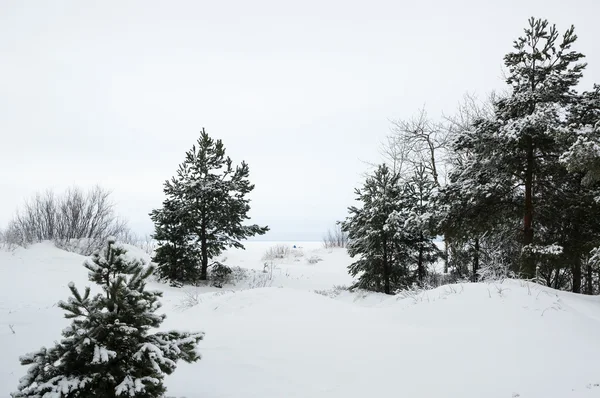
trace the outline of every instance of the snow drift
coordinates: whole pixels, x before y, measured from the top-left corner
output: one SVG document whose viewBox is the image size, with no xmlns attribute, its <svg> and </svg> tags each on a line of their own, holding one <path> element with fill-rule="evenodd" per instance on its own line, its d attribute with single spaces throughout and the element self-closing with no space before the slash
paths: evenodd
<svg viewBox="0 0 600 398">
<path fill-rule="evenodd" d="M 350 284 L 345 268 L 350 261 L 343 250 L 324 250 L 315 245 L 306 245 L 303 255 L 280 260 L 275 265 L 268 287 L 255 288 L 242 282 L 225 288 L 175 289 L 157 283 L 150 287 L 164 290 L 165 329 L 204 330 L 207 338 L 199 345 L 204 358 L 194 365 L 181 364 L 173 375 L 167 377 L 168 395 L 181 397 L 362 397 L 373 396 L 491 398 L 510 397 L 533 398 L 600 397 L 600 302 L 598 298 L 566 293 L 519 281 L 506 281 L 502 283 L 451 285 L 424 292 L 393 296 L 333 289 L 334 284 Z M 68 323 L 54 304 L 69 295 L 67 284 L 73 280 L 78 287 L 88 285 L 86 269 L 81 266 L 84 258 L 44 243 L 11 252 L 0 253 L 0 396 L 7 396 L 27 369 L 19 365 L 18 356 L 53 342 Z M 259 256 L 267 246 L 263 243 L 248 243 L 248 250 L 226 253 L 228 264 L 245 267 L 261 274 L 265 264 Z M 323 261 L 311 264 L 304 259 L 317 254 Z M 180 305 L 194 295 L 191 309 Z M 132 255 L 144 255 L 132 249 Z"/>
</svg>

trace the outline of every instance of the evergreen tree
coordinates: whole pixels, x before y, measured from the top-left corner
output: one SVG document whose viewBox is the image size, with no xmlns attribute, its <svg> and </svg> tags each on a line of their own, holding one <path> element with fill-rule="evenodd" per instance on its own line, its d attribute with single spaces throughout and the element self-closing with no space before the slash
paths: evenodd
<svg viewBox="0 0 600 398">
<path fill-rule="evenodd" d="M 474 124 L 474 130 L 459 139 L 458 148 L 468 151 L 469 157 L 463 168 L 454 173 L 454 187 L 449 188 L 449 194 L 457 199 L 452 205 L 458 211 L 453 214 L 468 217 L 463 229 L 472 238 L 494 229 L 492 221 L 498 220 L 500 225 L 511 227 L 515 220 L 521 219 L 521 275 L 530 278 L 536 275 L 539 255 L 553 252 L 554 243 L 542 232 L 556 229 L 551 218 L 544 218 L 543 214 L 549 214 L 568 202 L 561 202 L 566 196 L 563 187 L 565 172 L 558 159 L 569 146 L 573 137 L 568 115 L 579 97 L 574 90 L 586 65 L 578 63 L 583 55 L 570 49 L 577 38 L 572 27 L 559 39 L 559 32 L 545 20 L 536 20 L 531 18 L 524 36 L 514 42 L 515 51 L 508 54 L 504 58 L 508 73 L 507 82 L 511 88 L 511 95 L 494 102 L 494 116 L 489 120 L 481 120 Z M 459 198 L 459 190 L 468 188 L 464 199 Z M 514 210 L 515 202 L 519 207 Z"/>
<path fill-rule="evenodd" d="M 595 85 L 593 91 L 582 93 L 569 109 L 569 130 L 564 139 L 570 146 L 568 150 L 560 156 L 561 166 L 566 166 L 567 170 L 560 169 L 561 199 L 557 205 L 564 211 L 557 213 L 543 214 L 554 222 L 559 221 L 560 228 L 558 232 L 561 244 L 565 249 L 565 253 L 559 260 L 559 266 L 571 265 L 572 291 L 580 293 L 584 277 L 582 268 L 588 254 L 592 248 L 600 244 L 600 205 L 598 201 L 600 197 L 600 151 L 598 150 L 600 142 L 600 86 Z M 587 292 L 591 290 L 588 284 L 585 290 Z"/>
<path fill-rule="evenodd" d="M 197 361 L 200 357 L 196 350 L 197 343 L 203 338 L 204 333 L 191 333 L 174 331 L 149 334 L 150 328 L 157 328 L 166 317 L 154 313 L 160 306 L 158 299 L 163 293 L 145 290 L 146 279 L 153 273 L 153 267 L 145 267 L 140 261 L 129 259 L 124 248 L 116 243 L 114 238 L 109 238 L 106 247 L 96 253 L 83 264 L 89 271 L 89 280 L 102 287 L 102 293 L 90 298 L 90 287 L 82 293 L 70 282 L 69 287 L 73 296 L 66 302 L 60 302 L 59 307 L 66 311 L 65 317 L 72 320 L 71 325 L 63 331 L 63 339 L 51 348 L 44 348 L 21 357 L 21 365 L 30 365 L 27 375 L 20 380 L 18 391 L 12 394 L 13 398 L 28 397 L 98 398 L 131 397 L 163 397 L 165 390 L 163 378 L 174 371 L 178 360 L 189 362 Z"/>
<path fill-rule="evenodd" d="M 576 138 L 568 150 L 561 156 L 561 160 L 566 166 L 569 171 L 586 173 L 583 183 L 589 184 L 600 180 L 600 85 L 594 85 L 594 89 L 589 92 L 584 92 L 572 108 L 571 112 L 570 125 L 573 128 Z"/>
<path fill-rule="evenodd" d="M 413 261 L 416 265 L 416 278 L 419 284 L 423 284 L 428 270 L 428 266 L 436 262 L 441 256 L 441 252 L 433 241 L 435 237 L 435 219 L 436 213 L 433 202 L 434 196 L 436 193 L 437 186 L 424 166 L 418 164 L 413 172 L 413 176 L 404 184 L 402 206 L 408 213 L 403 232 L 406 238 L 406 243 L 413 247 Z"/>
<path fill-rule="evenodd" d="M 473 119 L 471 128 L 464 128 L 453 138 L 452 147 L 454 158 L 454 167 L 449 176 L 449 183 L 440 189 L 440 193 L 436 198 L 436 206 L 440 214 L 440 229 L 451 243 L 450 250 L 450 271 L 459 279 L 469 276 L 473 280 L 477 280 L 480 268 L 493 265 L 482 263 L 486 247 L 493 250 L 496 256 L 501 255 L 505 258 L 502 264 L 509 264 L 515 261 L 515 256 L 509 253 L 516 251 L 513 242 L 518 238 L 514 231 L 518 230 L 519 217 L 515 217 L 520 211 L 519 185 L 509 176 L 498 171 L 498 164 L 491 161 L 487 152 L 495 143 L 494 130 L 486 127 L 494 122 L 488 118 Z"/>
<path fill-rule="evenodd" d="M 544 204 L 546 197 L 535 197 L 538 187 L 552 183 L 552 172 L 559 157 L 565 149 L 561 137 L 567 127 L 562 112 L 577 99 L 574 89 L 582 75 L 585 64 L 577 63 L 584 55 L 570 49 L 577 39 L 573 26 L 565 32 L 560 41 L 558 32 L 555 26 L 549 26 L 548 21 L 531 18 L 524 36 L 519 38 L 514 45 L 515 51 L 505 56 L 505 64 L 508 69 L 507 83 L 511 86 L 512 92 L 510 96 L 499 101 L 496 105 L 496 121 L 491 125 L 497 138 L 495 147 L 488 152 L 497 163 L 497 170 L 517 181 L 523 188 L 524 192 L 522 212 L 523 220 L 523 246 L 534 245 L 534 216 Z M 536 267 L 534 259 L 530 256 L 524 256 L 521 272 L 526 278 L 535 276 Z"/>
<path fill-rule="evenodd" d="M 192 281 L 197 279 L 199 275 L 198 263 L 198 259 L 200 255 L 199 247 L 193 237 L 189 235 L 186 225 L 187 220 L 187 216 L 183 211 L 185 208 L 182 203 L 176 199 L 168 199 L 163 202 L 163 208 L 159 210 L 153 210 L 150 217 L 155 224 L 155 233 L 152 237 L 158 241 L 158 248 L 155 253 L 153 261 L 159 265 L 157 272 L 159 278 L 169 280 L 173 286 L 181 286 L 180 283 L 184 281 Z"/>
<path fill-rule="evenodd" d="M 353 206 L 349 208 L 350 215 L 342 224 L 342 230 L 348 233 L 349 241 L 347 248 L 351 257 L 359 256 L 358 260 L 349 266 L 349 271 L 352 276 L 359 277 L 354 287 L 382 292 L 390 295 L 396 289 L 408 286 L 411 281 L 408 266 L 411 253 L 404 227 L 407 216 L 406 210 L 402 205 L 402 190 L 400 184 L 400 176 L 392 171 L 385 165 L 380 165 L 372 176 L 367 178 L 362 189 L 356 189 L 357 200 L 363 203 L 361 208 Z"/>
<path fill-rule="evenodd" d="M 255 187 L 248 181 L 249 173 L 248 165 L 244 162 L 234 167 L 230 158 L 225 156 L 225 149 L 221 140 L 213 140 L 203 130 L 197 142 L 186 154 L 184 162 L 179 166 L 176 176 L 164 183 L 164 192 L 167 197 L 163 204 L 163 208 L 152 211 L 151 216 L 156 226 L 156 239 L 160 241 L 154 260 L 163 276 L 183 282 L 194 281 L 196 269 L 200 280 L 206 280 L 209 259 L 217 256 L 228 247 L 244 248 L 240 241 L 249 237 L 266 233 L 269 228 L 256 225 L 242 225 L 248 219 L 249 201 L 246 197 Z"/>
</svg>

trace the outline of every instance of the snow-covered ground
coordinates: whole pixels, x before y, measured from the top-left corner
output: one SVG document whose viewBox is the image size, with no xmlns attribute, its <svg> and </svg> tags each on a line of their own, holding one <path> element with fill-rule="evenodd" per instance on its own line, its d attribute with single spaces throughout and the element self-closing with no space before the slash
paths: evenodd
<svg viewBox="0 0 600 398">
<path fill-rule="evenodd" d="M 195 364 L 180 364 L 176 372 L 167 378 L 168 395 L 191 398 L 257 397 L 266 398 L 299 397 L 368 397 L 381 396 L 423 398 L 457 397 L 464 398 L 559 398 L 600 397 L 600 299 L 567 293 L 517 281 L 491 284 L 452 285 L 421 293 L 393 297 L 377 294 L 351 293 L 338 287 L 352 283 L 345 270 L 351 260 L 343 249 L 324 250 L 319 243 L 298 243 L 302 248 L 291 250 L 289 256 L 264 265 L 263 255 L 274 243 L 248 242 L 246 251 L 232 250 L 220 258 L 227 264 L 248 269 L 235 285 L 222 288 L 173 288 L 154 282 L 150 288 L 164 290 L 163 309 L 168 315 L 163 327 L 206 331 L 206 339 L 200 343 L 203 359 Z M 55 303 L 69 296 L 68 283 L 73 280 L 79 287 L 89 285 L 81 256 L 59 250 L 49 243 L 41 243 L 29 248 L 0 253 L 0 396 L 7 397 L 27 369 L 18 364 L 18 356 L 53 342 L 67 323 Z M 134 255 L 145 256 L 141 251 L 131 248 Z"/>
</svg>

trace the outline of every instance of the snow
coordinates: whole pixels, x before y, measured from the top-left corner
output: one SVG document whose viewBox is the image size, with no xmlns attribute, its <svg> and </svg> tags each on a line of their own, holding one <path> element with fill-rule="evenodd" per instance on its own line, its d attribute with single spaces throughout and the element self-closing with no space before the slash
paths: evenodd
<svg viewBox="0 0 600 398">
<path fill-rule="evenodd" d="M 92 363 L 103 363 L 108 362 L 110 358 L 113 358 L 117 356 L 116 352 L 109 350 L 104 347 L 96 345 L 94 348 L 94 355 L 92 361 Z"/>
<path fill-rule="evenodd" d="M 343 249 L 323 249 L 320 243 L 303 243 L 286 258 L 265 263 L 262 256 L 275 242 L 247 242 L 247 250 L 231 250 L 218 259 L 226 264 L 248 269 L 245 280 L 222 288 L 174 288 L 155 282 L 149 284 L 149 290 L 164 290 L 162 311 L 167 314 L 162 330 L 176 329 L 207 332 L 199 347 L 202 359 L 194 364 L 180 363 L 174 373 L 166 378 L 167 395 L 175 397 L 256 397 L 269 398 L 292 397 L 365 397 L 382 395 L 418 398 L 458 397 L 463 398 L 588 398 L 600 396 L 600 298 L 562 292 L 525 282 L 508 280 L 502 283 L 449 285 L 425 292 L 410 292 L 396 296 L 362 292 L 351 293 L 340 287 L 352 283 L 345 269 L 352 261 Z M 57 249 L 49 242 L 0 254 L 0 396 L 6 396 L 15 389 L 28 368 L 19 365 L 18 357 L 43 346 L 51 346 L 69 324 L 55 304 L 70 295 L 67 284 L 72 280 L 79 289 L 89 285 L 83 257 Z M 134 379 L 123 382 L 121 394 L 127 395 L 138 387 Z M 132 247 L 128 247 L 133 255 L 149 259 L 147 255 Z M 98 347 L 98 360 L 106 360 L 109 353 Z M 314 256 L 321 258 L 315 265 L 307 261 Z"/>
</svg>

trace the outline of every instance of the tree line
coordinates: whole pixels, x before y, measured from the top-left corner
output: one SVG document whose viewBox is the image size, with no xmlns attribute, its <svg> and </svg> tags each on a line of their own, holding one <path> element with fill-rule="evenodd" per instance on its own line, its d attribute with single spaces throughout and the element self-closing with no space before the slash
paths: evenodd
<svg viewBox="0 0 600 398">
<path fill-rule="evenodd" d="M 446 271 L 453 279 L 515 276 L 538 281 L 552 287 L 593 294 L 600 292 L 600 211 L 600 85 L 582 93 L 577 90 L 585 68 L 584 55 L 574 49 L 577 38 L 573 25 L 562 34 L 545 20 L 531 18 L 522 36 L 514 41 L 513 51 L 504 56 L 507 90 L 482 101 L 467 95 L 455 115 L 436 123 L 423 111 L 414 119 L 394 123 L 394 132 L 383 145 L 384 164 L 378 166 L 356 193 L 361 206 L 349 208 L 349 217 L 340 225 L 350 234 L 349 253 L 359 259 L 350 266 L 350 272 L 359 277 L 356 286 L 389 293 L 412 284 L 426 285 L 429 266 L 439 259 L 444 259 Z M 444 250 L 440 252 L 433 244 L 435 237 L 442 237 Z"/>
<path fill-rule="evenodd" d="M 579 93 L 578 86 L 586 67 L 583 54 L 575 49 L 577 37 L 573 26 L 561 34 L 549 21 L 531 18 L 521 37 L 514 41 L 513 51 L 504 56 L 506 90 L 482 100 L 466 95 L 455 114 L 434 121 L 424 109 L 411 119 L 393 122 L 393 132 L 382 146 L 383 163 L 375 166 L 355 195 L 360 204 L 349 208 L 348 218 L 324 238 L 327 246 L 345 247 L 356 260 L 348 269 L 358 280 L 355 286 L 389 293 L 414 284 L 423 286 L 434 282 L 433 264 L 444 262 L 444 281 L 513 276 L 536 280 L 552 287 L 590 294 L 600 293 L 599 187 L 600 173 L 600 85 Z M 227 247 L 243 248 L 243 239 L 268 232 L 268 227 L 245 223 L 250 206 L 248 195 L 255 187 L 249 181 L 249 168 L 245 161 L 236 166 L 226 154 L 222 141 L 213 139 L 203 129 L 196 144 L 187 152 L 175 175 L 164 183 L 165 201 L 149 214 L 155 226 L 154 238 L 159 243 L 153 257 L 159 277 L 176 285 L 208 280 L 211 268 L 221 275 L 227 275 L 227 267 L 214 261 Z M 23 244 L 50 238 L 63 243 L 86 237 L 89 243 L 82 251 L 89 254 L 110 235 L 125 235 L 126 227 L 114 214 L 106 192 L 96 188 L 86 196 L 78 190 L 69 191 L 62 199 L 48 193 L 27 204 L 24 212 L 18 214 L 3 235 Z M 443 239 L 443 244 L 435 245 L 435 239 Z"/>
<path fill-rule="evenodd" d="M 577 39 L 573 26 L 562 34 L 545 20 L 531 18 L 523 36 L 514 41 L 514 50 L 505 56 L 507 92 L 481 103 L 468 96 L 456 115 L 436 124 L 422 111 L 416 118 L 395 123 L 395 134 L 388 138 L 383 152 L 386 161 L 376 167 L 355 192 L 359 205 L 350 207 L 348 217 L 325 239 L 334 246 L 346 246 L 351 257 L 358 257 L 348 270 L 356 279 L 355 287 L 390 294 L 413 285 L 427 286 L 432 265 L 443 258 L 446 273 L 458 279 L 515 276 L 540 281 L 552 287 L 593 294 L 600 292 L 600 85 L 579 93 L 576 89 L 584 71 L 583 54 L 572 49 Z M 225 275 L 228 268 L 212 260 L 228 247 L 243 248 L 241 240 L 268 232 L 268 226 L 245 225 L 250 207 L 247 195 L 253 190 L 246 162 L 234 166 L 221 141 L 213 139 L 204 130 L 173 177 L 164 183 L 165 201 L 150 213 L 159 245 L 150 266 L 126 256 L 126 248 L 105 234 L 119 230 L 104 190 L 93 190 L 86 199 L 80 192 L 71 192 L 58 202 L 51 194 L 36 199 L 8 230 L 26 242 L 47 239 L 89 238 L 93 243 L 104 238 L 103 246 L 84 262 L 90 281 L 98 285 L 102 292 L 92 297 L 89 286 L 82 292 L 69 283 L 72 298 L 58 304 L 72 322 L 58 343 L 20 357 L 21 364 L 30 366 L 12 397 L 81 396 L 112 397 L 116 396 L 161 397 L 165 394 L 164 377 L 174 371 L 179 360 L 194 362 L 201 359 L 196 346 L 204 337 L 203 332 L 149 332 L 159 327 L 166 316 L 157 314 L 161 293 L 145 289 L 147 278 L 156 270 L 159 277 L 177 284 L 208 280 L 210 266 L 214 274 Z M 442 249 L 433 241 L 443 236 Z"/>
<path fill-rule="evenodd" d="M 51 190 L 37 194 L 25 203 L 23 207 L 17 211 L 14 217 L 0 234 L 0 241 L 12 245 L 23 246 L 47 240 L 52 241 L 59 247 L 85 255 L 90 255 L 104 244 L 107 238 L 111 236 L 123 238 L 130 234 L 129 229 L 125 220 L 117 216 L 114 203 L 110 198 L 111 192 L 101 187 L 97 186 L 87 191 L 77 187 L 70 188 L 61 194 L 57 194 Z"/>
</svg>

